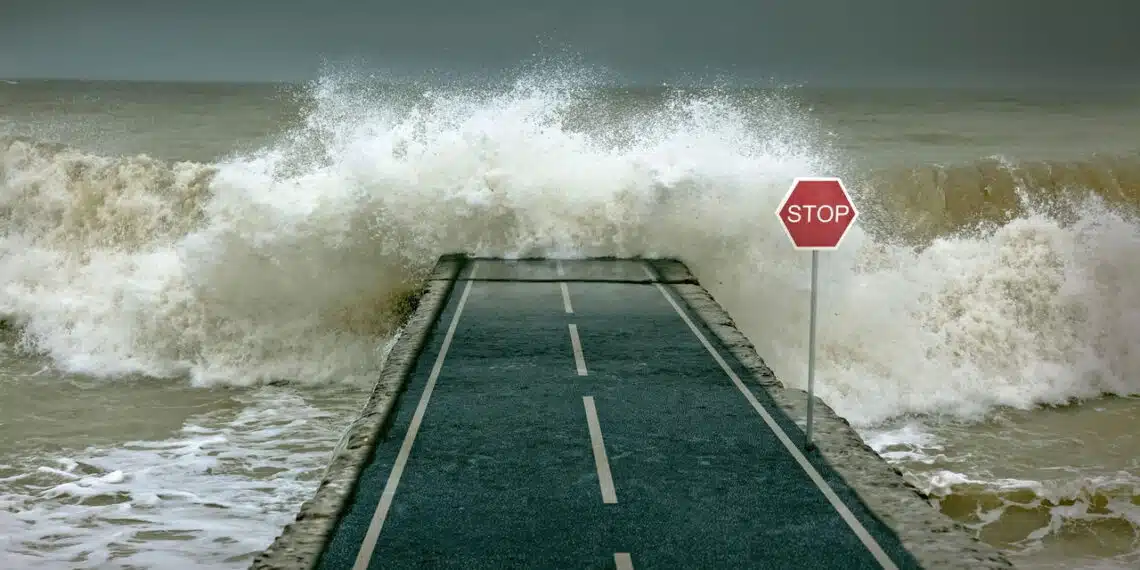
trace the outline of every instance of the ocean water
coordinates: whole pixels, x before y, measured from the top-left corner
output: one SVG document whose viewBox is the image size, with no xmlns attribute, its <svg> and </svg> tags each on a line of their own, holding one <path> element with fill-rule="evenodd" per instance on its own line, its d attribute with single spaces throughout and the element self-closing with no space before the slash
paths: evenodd
<svg viewBox="0 0 1140 570">
<path fill-rule="evenodd" d="M 593 85 L 584 74 L 549 74 L 494 88 L 391 85 L 334 75 L 307 86 L 165 83 L 0 82 L 0 406 L 0 568 L 241 568 L 270 541 L 315 488 L 328 454 L 361 405 L 399 327 L 401 294 L 415 286 L 440 252 L 463 251 L 487 255 L 672 255 L 684 258 L 787 385 L 805 384 L 808 257 L 791 249 L 773 213 L 794 176 L 842 175 L 862 208 L 860 221 L 839 250 L 821 256 L 819 394 L 942 509 L 1026 568 L 1134 568 L 1140 565 L 1140 355 L 1132 346 L 1140 326 L 1140 91 L 1055 91 L 617 88 Z"/>
</svg>

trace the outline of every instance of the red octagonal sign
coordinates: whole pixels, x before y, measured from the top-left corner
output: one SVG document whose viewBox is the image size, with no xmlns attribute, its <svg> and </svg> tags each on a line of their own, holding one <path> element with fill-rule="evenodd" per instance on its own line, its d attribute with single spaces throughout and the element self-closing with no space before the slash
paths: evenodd
<svg viewBox="0 0 1140 570">
<path fill-rule="evenodd" d="M 858 215 L 857 211 L 840 179 L 832 177 L 803 177 L 796 178 L 776 213 L 793 243 L 797 249 L 828 250 L 836 249 Z"/>
</svg>

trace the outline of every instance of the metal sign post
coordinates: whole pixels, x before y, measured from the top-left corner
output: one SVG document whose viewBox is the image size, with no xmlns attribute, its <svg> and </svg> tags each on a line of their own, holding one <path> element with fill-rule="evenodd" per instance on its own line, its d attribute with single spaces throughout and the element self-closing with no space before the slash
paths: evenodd
<svg viewBox="0 0 1140 570">
<path fill-rule="evenodd" d="M 809 347 L 807 369 L 807 380 L 808 392 L 806 416 L 805 448 L 811 450 L 814 446 L 812 435 L 813 422 L 816 343 L 817 304 L 818 290 L 818 264 L 819 254 L 818 250 L 811 250 L 811 277 L 809 331 Z"/>
<path fill-rule="evenodd" d="M 836 250 L 858 214 L 848 193 L 839 178 L 796 178 L 776 213 L 795 248 L 811 250 L 811 273 L 807 377 L 807 396 L 805 442 L 805 449 L 811 450 L 815 447 L 813 436 L 818 286 L 819 250 Z"/>
</svg>

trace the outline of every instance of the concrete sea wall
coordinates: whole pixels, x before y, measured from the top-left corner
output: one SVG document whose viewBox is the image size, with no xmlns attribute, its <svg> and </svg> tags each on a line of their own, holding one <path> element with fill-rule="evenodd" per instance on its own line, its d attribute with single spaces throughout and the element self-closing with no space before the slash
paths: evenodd
<svg viewBox="0 0 1140 570">
<path fill-rule="evenodd" d="M 255 557 L 250 568 L 257 570 L 309 570 L 317 565 L 326 543 L 333 532 L 343 509 L 349 502 L 359 473 L 369 462 L 378 438 L 383 435 L 399 394 L 403 389 L 438 316 L 446 303 L 456 279 L 465 262 L 462 256 L 444 256 L 439 259 L 418 301 L 416 309 L 407 320 L 399 337 L 391 349 L 376 385 L 358 417 L 349 427 L 331 456 L 329 464 L 313 497 L 302 505 L 296 517 L 267 549 Z"/>
<path fill-rule="evenodd" d="M 295 519 L 266 550 L 256 556 L 250 568 L 257 570 L 309 570 L 316 565 L 344 507 L 349 503 L 357 476 L 370 459 L 377 438 L 382 436 L 396 401 L 466 261 L 462 256 L 441 256 L 414 311 L 390 353 L 379 380 L 359 417 L 352 423 L 331 456 L 330 463 L 312 499 L 302 505 Z M 1014 567 L 998 550 L 973 538 L 969 531 L 932 507 L 930 501 L 904 480 L 901 474 L 866 445 L 850 425 L 819 399 L 815 400 L 813 437 L 817 450 L 847 482 L 878 517 L 898 534 L 904 546 L 927 569 L 979 570 Z M 703 321 L 751 375 L 741 380 L 758 382 L 791 419 L 802 425 L 806 416 L 806 392 L 783 387 L 727 313 L 697 281 L 684 264 L 675 260 L 655 260 L 648 262 L 657 274 Z"/>
</svg>

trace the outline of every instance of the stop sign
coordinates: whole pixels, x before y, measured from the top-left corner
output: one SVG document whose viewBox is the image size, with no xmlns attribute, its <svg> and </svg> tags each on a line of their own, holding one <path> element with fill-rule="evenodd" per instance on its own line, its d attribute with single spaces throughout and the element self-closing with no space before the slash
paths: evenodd
<svg viewBox="0 0 1140 570">
<path fill-rule="evenodd" d="M 796 178 L 776 213 L 788 235 L 797 249 L 827 250 L 836 249 L 858 215 L 857 211 L 840 179 L 832 177 L 802 177 Z"/>
</svg>

